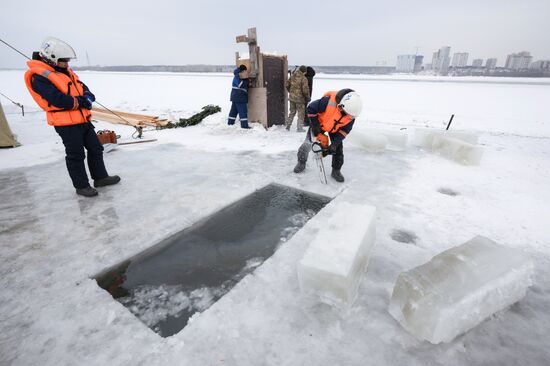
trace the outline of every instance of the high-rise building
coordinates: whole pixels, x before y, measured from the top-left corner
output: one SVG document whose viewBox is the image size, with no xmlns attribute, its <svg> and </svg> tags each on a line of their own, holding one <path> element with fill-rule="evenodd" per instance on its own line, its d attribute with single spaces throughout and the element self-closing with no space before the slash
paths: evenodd
<svg viewBox="0 0 550 366">
<path fill-rule="evenodd" d="M 396 72 L 400 72 L 411 73 L 414 71 L 415 61 L 415 55 L 398 55 L 397 58 L 396 68 Z"/>
<path fill-rule="evenodd" d="M 445 46 L 440 48 L 437 52 L 434 52 L 432 59 L 432 69 L 437 71 L 440 73 L 446 73 L 448 70 L 450 62 L 450 56 L 449 58 L 450 51 L 450 47 Z"/>
<path fill-rule="evenodd" d="M 489 69 L 494 69 L 496 68 L 497 60 L 496 58 L 488 58 L 486 62 L 486 68 Z"/>
<path fill-rule="evenodd" d="M 419 55 L 415 55 L 415 59 L 414 70 L 415 74 L 416 72 L 420 72 L 422 70 L 423 58 L 425 56 Z"/>
<path fill-rule="evenodd" d="M 474 59 L 472 62 L 472 66 L 475 67 L 482 67 L 483 63 L 483 59 Z"/>
<path fill-rule="evenodd" d="M 463 53 L 455 53 L 454 52 L 452 60 L 451 65 L 453 68 L 468 66 L 467 65 L 469 54 L 465 52 L 461 52 Z"/>
<path fill-rule="evenodd" d="M 396 68 L 396 72 L 412 73 L 421 71 L 422 66 L 423 56 L 419 55 L 398 55 L 397 58 Z"/>
<path fill-rule="evenodd" d="M 431 69 L 436 70 L 439 68 L 439 51 L 437 51 L 433 53 L 432 58 Z"/>
<path fill-rule="evenodd" d="M 508 55 L 506 61 L 505 68 L 513 70 L 527 69 L 532 60 L 531 52 L 523 51 L 524 52 L 515 53 Z"/>
</svg>

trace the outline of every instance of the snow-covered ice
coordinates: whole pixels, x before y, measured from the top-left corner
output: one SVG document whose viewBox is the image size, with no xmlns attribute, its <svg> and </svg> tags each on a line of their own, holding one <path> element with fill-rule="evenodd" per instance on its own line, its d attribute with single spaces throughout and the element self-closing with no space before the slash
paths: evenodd
<svg viewBox="0 0 550 366">
<path fill-rule="evenodd" d="M 363 96 L 364 110 L 349 137 L 368 128 L 384 130 L 445 129 L 450 114 L 456 114 L 451 128 L 476 134 L 485 152 L 479 166 L 464 166 L 418 148 L 373 154 L 345 143 L 344 184 L 321 184 L 312 158 L 303 174 L 291 173 L 303 135 L 276 127 L 267 132 L 259 125 L 247 131 L 225 125 L 229 106 L 230 74 L 115 73 L 82 72 L 78 74 L 105 106 L 130 112 L 188 117 L 207 104 L 219 104 L 224 112 L 211 116 L 198 126 L 168 131 L 145 130 L 145 138 L 157 138 L 158 142 L 121 146 L 105 156 L 108 172 L 123 176 L 120 185 L 101 189 L 95 200 L 76 197 L 65 169 L 63 144 L 32 101 L 23 83 L 24 70 L 0 71 L 1 92 L 26 105 L 24 118 L 18 108 L 2 100 L 11 128 L 23 146 L 0 151 L 0 365 L 482 365 L 549 365 L 550 356 L 550 232 L 548 228 L 550 193 L 550 81 L 546 79 L 458 78 L 365 77 L 349 75 L 319 75 L 314 78 L 313 98 L 319 98 L 325 91 L 351 87 Z M 341 196 L 349 203 L 375 206 L 377 236 L 366 273 L 360 280 L 357 298 L 350 310 L 343 312 L 323 304 L 313 304 L 301 297 L 296 267 L 317 231 L 306 225 L 216 303 L 192 317 L 189 325 L 174 336 L 162 339 L 90 279 L 94 275 L 134 255 L 272 181 L 334 198 L 345 188 Z M 507 247 L 525 250 L 535 261 L 533 283 L 522 300 L 448 343 L 435 345 L 418 340 L 401 327 L 387 311 L 394 283 L 400 273 L 428 261 L 433 256 L 470 239 L 481 234 Z M 125 140 L 130 139 L 132 128 L 98 122 L 97 127 L 115 130 Z M 394 241 L 391 234 L 403 232 L 416 239 L 410 242 Z"/>
<path fill-rule="evenodd" d="M 313 220 L 310 224 L 314 225 L 321 220 L 322 225 L 317 234 L 311 241 L 307 250 L 298 265 L 298 276 L 302 293 L 315 293 L 321 300 L 331 304 L 349 306 L 355 301 L 361 278 L 365 271 L 376 236 L 376 208 L 365 204 L 361 205 L 344 202 L 340 202 L 341 197 L 338 197 L 324 208 Z"/>
<path fill-rule="evenodd" d="M 485 237 L 478 236 L 465 243 L 438 254 L 427 263 L 400 274 L 395 285 L 389 307 L 389 312 L 406 329 L 420 339 L 425 339 L 432 343 L 449 342 L 459 335 L 469 330 L 494 313 L 506 308 L 524 297 L 528 287 L 532 285 L 533 264 L 529 256 L 519 250 L 504 247 Z"/>
</svg>

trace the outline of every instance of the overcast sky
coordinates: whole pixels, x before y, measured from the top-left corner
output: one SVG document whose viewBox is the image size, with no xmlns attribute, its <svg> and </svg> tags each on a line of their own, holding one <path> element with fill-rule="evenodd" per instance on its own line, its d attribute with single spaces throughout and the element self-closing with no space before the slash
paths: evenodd
<svg viewBox="0 0 550 366">
<path fill-rule="evenodd" d="M 55 36 L 71 44 L 79 57 L 72 65 L 87 65 L 86 51 L 92 65 L 136 65 L 233 64 L 235 51 L 247 52 L 247 45 L 235 43 L 235 36 L 246 33 L 249 27 L 257 27 L 259 45 L 263 51 L 289 55 L 289 64 L 332 65 L 395 65 L 397 54 L 415 54 L 416 46 L 429 64 L 433 52 L 443 45 L 451 46 L 451 52 L 470 52 L 469 64 L 473 58 L 497 57 L 499 66 L 503 66 L 507 54 L 524 50 L 531 52 L 535 59 L 550 59 L 550 0 L 387 0 L 297 1 L 283 0 L 265 1 L 159 0 L 142 2 L 122 0 L 68 1 L 49 2 L 45 1 L 2 0 L 0 7 L 0 37 L 29 55 L 38 48 L 46 36 Z M 0 43 L 0 68 L 14 68 L 25 67 L 23 58 Z"/>
</svg>

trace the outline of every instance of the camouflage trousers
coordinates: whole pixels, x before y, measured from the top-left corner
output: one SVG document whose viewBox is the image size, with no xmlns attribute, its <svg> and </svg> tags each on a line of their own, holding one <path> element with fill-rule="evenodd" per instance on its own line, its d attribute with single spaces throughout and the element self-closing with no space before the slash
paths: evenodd
<svg viewBox="0 0 550 366">
<path fill-rule="evenodd" d="M 296 103 L 298 102 L 289 101 L 290 105 L 290 112 L 286 122 L 286 129 L 289 130 L 291 126 L 296 113 L 298 114 L 297 125 L 297 131 L 301 132 L 302 130 L 303 132 L 303 123 L 305 116 L 305 107 L 304 103 L 300 102 Z"/>
</svg>

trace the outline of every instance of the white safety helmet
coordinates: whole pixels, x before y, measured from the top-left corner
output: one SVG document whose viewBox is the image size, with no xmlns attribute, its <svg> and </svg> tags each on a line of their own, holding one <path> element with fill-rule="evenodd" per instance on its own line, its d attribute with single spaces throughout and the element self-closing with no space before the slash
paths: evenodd
<svg viewBox="0 0 550 366">
<path fill-rule="evenodd" d="M 47 61 L 55 65 L 59 59 L 76 59 L 76 54 L 73 48 L 69 45 L 63 41 L 53 37 L 47 37 L 43 42 L 40 48 L 40 56 Z"/>
<path fill-rule="evenodd" d="M 353 117 L 357 117 L 361 113 L 362 107 L 362 102 L 360 97 L 357 93 L 352 91 L 353 92 L 346 93 L 342 98 L 339 104 L 340 108 L 345 112 Z"/>
</svg>

